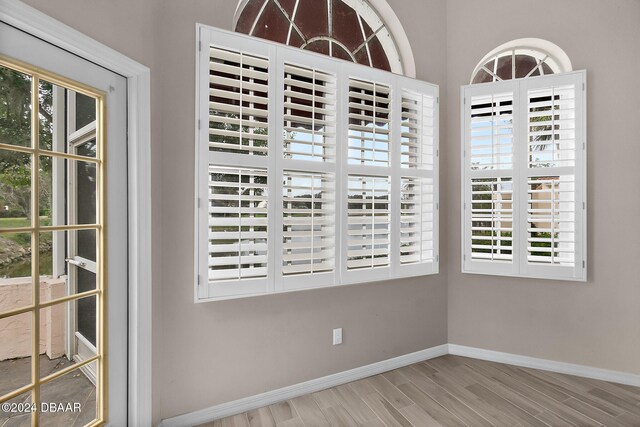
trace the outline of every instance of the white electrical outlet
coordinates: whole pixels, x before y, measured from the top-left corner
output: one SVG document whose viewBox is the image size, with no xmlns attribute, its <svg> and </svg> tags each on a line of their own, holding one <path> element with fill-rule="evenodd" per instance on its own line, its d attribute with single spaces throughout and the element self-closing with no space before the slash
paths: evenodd
<svg viewBox="0 0 640 427">
<path fill-rule="evenodd" d="M 342 328 L 335 328 L 337 329 L 333 329 L 333 345 L 337 345 L 342 344 Z"/>
</svg>

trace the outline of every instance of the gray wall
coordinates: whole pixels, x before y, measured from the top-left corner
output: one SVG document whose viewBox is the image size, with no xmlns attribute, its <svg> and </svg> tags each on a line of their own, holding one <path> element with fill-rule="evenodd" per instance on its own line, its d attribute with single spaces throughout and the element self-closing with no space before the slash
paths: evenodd
<svg viewBox="0 0 640 427">
<path fill-rule="evenodd" d="M 435 276 L 197 305 L 193 303 L 193 230 L 194 164 L 195 22 L 230 29 L 237 2 L 230 0 L 148 0 L 104 2 L 93 0 L 26 0 L 34 7 L 150 67 L 152 71 L 153 235 L 154 294 L 153 399 L 154 421 L 262 392 L 447 343 L 447 306 L 446 273 Z M 395 0 L 389 2 L 403 23 L 414 51 L 419 78 L 445 86 L 445 0 Z M 331 346 L 331 329 L 344 327 L 344 344 L 336 347 Z"/>
<path fill-rule="evenodd" d="M 164 390 L 159 402 L 163 418 L 330 374 L 445 343 L 447 339 L 446 286 L 444 275 L 331 289 L 327 289 L 195 305 L 193 301 L 193 235 L 192 231 L 194 128 L 195 23 L 199 22 L 230 30 L 236 1 L 202 1 L 165 1 L 161 6 L 158 40 L 164 52 L 157 59 L 157 70 L 163 83 L 162 126 L 163 171 L 161 184 L 163 193 L 162 302 L 162 371 L 156 377 Z M 425 39 L 421 49 L 415 51 L 420 78 L 444 85 L 445 53 L 444 1 L 393 1 L 415 49 Z M 331 346 L 331 330 L 336 327 L 344 327 L 344 344 L 336 347 Z"/>
<path fill-rule="evenodd" d="M 194 126 L 195 22 L 230 29 L 236 2 L 232 0 L 110 0 L 26 0 L 31 5 L 152 68 L 152 162 L 154 302 L 153 403 L 154 421 L 448 342 L 612 369 L 640 373 L 640 245 L 636 225 L 640 220 L 640 198 L 637 160 L 640 156 L 640 101 L 636 84 L 640 68 L 640 3 L 636 0 L 491 1 L 453 0 L 388 0 L 404 26 L 416 58 L 417 77 L 441 85 L 441 274 L 436 276 L 194 305 L 192 287 Z M 503 42 L 520 37 L 543 37 L 565 49 L 577 69 L 587 68 L 589 89 L 589 282 L 579 283 L 516 279 L 460 274 L 459 86 L 468 83 L 471 71 L 484 54 Z M 331 328 L 344 327 L 344 345 L 331 347 Z"/>
<path fill-rule="evenodd" d="M 449 182 L 440 193 L 447 196 L 446 207 L 452 220 L 447 228 L 450 244 L 447 254 L 449 301 L 449 343 L 464 345 L 640 374 L 640 201 L 638 160 L 640 156 L 640 102 L 637 79 L 640 72 L 640 2 L 633 0 L 599 1 L 595 0 L 539 0 L 532 2 L 506 0 L 477 2 L 469 0 L 448 0 L 447 5 L 447 85 L 450 103 L 443 121 L 449 133 L 442 170 L 447 171 Z M 469 83 L 471 72 L 484 55 L 502 43 L 521 37 L 537 37 L 549 40 L 563 48 L 572 61 L 574 69 L 587 69 L 588 93 L 588 282 L 581 283 L 460 274 L 460 128 L 459 87 Z"/>
</svg>

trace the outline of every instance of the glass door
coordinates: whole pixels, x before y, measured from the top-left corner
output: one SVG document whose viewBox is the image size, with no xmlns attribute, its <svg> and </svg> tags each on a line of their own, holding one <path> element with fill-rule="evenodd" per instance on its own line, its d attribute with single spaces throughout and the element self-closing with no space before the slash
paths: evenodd
<svg viewBox="0 0 640 427">
<path fill-rule="evenodd" d="M 0 426 L 68 426 L 127 425 L 127 208 L 126 79 L 54 46 L 0 22 L 0 405 Z"/>
</svg>

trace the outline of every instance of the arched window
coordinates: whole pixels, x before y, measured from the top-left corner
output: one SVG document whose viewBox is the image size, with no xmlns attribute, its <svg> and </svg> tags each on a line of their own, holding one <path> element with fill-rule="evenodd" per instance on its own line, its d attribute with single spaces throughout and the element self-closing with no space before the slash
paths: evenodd
<svg viewBox="0 0 640 427">
<path fill-rule="evenodd" d="M 472 73 L 471 84 L 491 82 L 519 78 L 526 78 L 534 76 L 554 74 L 571 71 L 572 67 L 569 59 L 565 52 L 555 44 L 541 39 L 528 38 L 514 40 L 498 47 L 485 56 L 478 64 Z"/>
<path fill-rule="evenodd" d="M 415 67 L 412 54 L 406 36 L 398 19 L 384 0 L 373 0 L 369 2 L 361 0 L 241 0 L 236 11 L 234 22 L 235 31 L 312 51 L 415 78 Z"/>
</svg>

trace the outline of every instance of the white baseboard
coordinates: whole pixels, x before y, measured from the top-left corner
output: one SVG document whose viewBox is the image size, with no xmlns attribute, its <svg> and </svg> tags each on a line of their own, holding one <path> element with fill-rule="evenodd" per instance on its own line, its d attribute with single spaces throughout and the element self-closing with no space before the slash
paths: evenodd
<svg viewBox="0 0 640 427">
<path fill-rule="evenodd" d="M 447 343 L 438 346 L 360 367 L 293 385 L 214 406 L 186 414 L 166 419 L 160 423 L 159 427 L 183 427 L 192 426 L 244 412 L 282 401 L 290 399 L 375 375 L 405 366 L 447 354 L 448 348 Z"/>
<path fill-rule="evenodd" d="M 453 344 L 448 344 L 448 351 L 449 354 L 502 363 L 518 366 L 572 375 L 640 387 L 640 375 L 629 373 L 598 368 L 587 366 L 549 360 L 508 353 L 501 352 Z"/>
<path fill-rule="evenodd" d="M 240 399 L 163 420 L 158 427 L 188 427 L 252 410 L 275 403 L 340 385 L 440 356 L 449 354 L 537 369 L 572 375 L 640 387 L 640 375 L 610 370 L 507 353 L 453 344 L 445 344 L 342 372 Z"/>
</svg>

